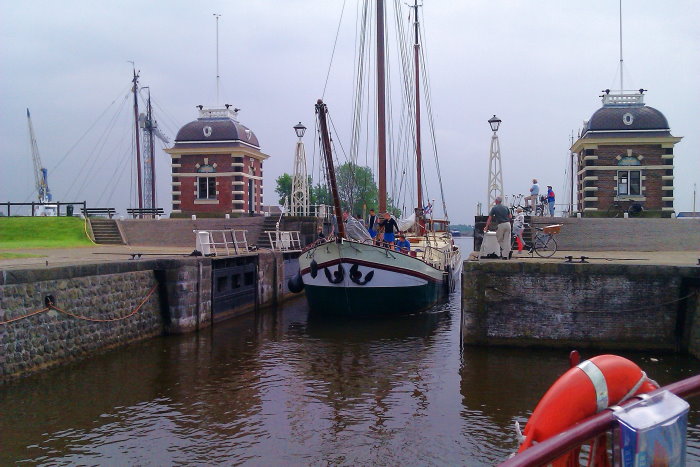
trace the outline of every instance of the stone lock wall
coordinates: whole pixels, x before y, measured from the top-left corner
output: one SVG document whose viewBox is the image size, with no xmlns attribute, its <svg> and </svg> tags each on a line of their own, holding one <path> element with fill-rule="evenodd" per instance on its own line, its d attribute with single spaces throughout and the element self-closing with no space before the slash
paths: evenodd
<svg viewBox="0 0 700 467">
<path fill-rule="evenodd" d="M 156 280 L 153 271 L 136 271 L 132 272 L 95 276 L 71 277 L 15 283 L 0 286 L 0 321 L 8 321 L 36 310 L 45 309 L 45 296 L 52 295 L 58 308 L 79 317 L 72 316 L 55 310 L 51 310 L 0 326 L 0 380 L 50 367 L 64 362 L 81 358 L 97 350 L 113 347 L 161 334 L 163 327 Z M 138 312 L 125 319 L 118 319 L 131 313 L 151 293 L 150 297 L 145 301 Z M 89 321 L 78 317 L 100 320 L 114 320 L 103 322 Z"/>
<path fill-rule="evenodd" d="M 700 341 L 700 318 L 687 315 L 687 301 L 683 299 L 686 281 L 700 277 L 700 268 L 687 268 L 667 266 L 546 263 L 464 263 L 462 289 L 462 335 L 464 344 L 498 344 L 503 345 L 583 347 L 678 350 L 682 344 L 685 326 L 694 327 L 693 339 Z"/>
</svg>

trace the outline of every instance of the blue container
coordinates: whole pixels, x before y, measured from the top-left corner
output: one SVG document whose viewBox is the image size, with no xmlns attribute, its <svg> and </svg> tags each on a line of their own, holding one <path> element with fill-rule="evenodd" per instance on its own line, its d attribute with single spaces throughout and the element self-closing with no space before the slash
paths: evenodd
<svg viewBox="0 0 700 467">
<path fill-rule="evenodd" d="M 662 465 L 671 467 L 680 466 L 685 466 L 686 448 L 687 416 L 690 405 L 684 400 L 667 391 L 663 391 L 655 395 L 642 399 L 614 412 L 615 416 L 620 423 L 620 441 L 621 465 L 625 467 L 643 467 L 655 465 Z"/>
</svg>

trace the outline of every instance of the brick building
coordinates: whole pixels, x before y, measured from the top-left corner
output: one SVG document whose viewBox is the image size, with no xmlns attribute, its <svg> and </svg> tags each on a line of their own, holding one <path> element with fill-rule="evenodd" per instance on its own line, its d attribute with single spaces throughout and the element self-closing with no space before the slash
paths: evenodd
<svg viewBox="0 0 700 467">
<path fill-rule="evenodd" d="M 172 157 L 172 213 L 177 214 L 211 214 L 215 215 L 253 213 L 262 215 L 263 197 L 263 163 L 269 156 L 261 152 L 258 140 L 254 133 L 237 120 L 237 110 L 226 104 L 225 108 L 205 108 L 199 106 L 199 118 L 185 125 L 178 131 L 174 146 L 166 151 Z"/>
<path fill-rule="evenodd" d="M 674 146 L 683 138 L 672 136 L 666 117 L 659 111 L 644 104 L 644 89 L 634 93 L 611 94 L 607 89 L 602 97 L 603 106 L 594 113 L 588 121 L 584 122 L 582 133 L 571 149 L 577 156 L 577 176 L 578 182 L 577 199 L 578 211 L 585 213 L 601 212 L 610 214 L 625 211 L 652 211 L 667 215 L 674 211 Z"/>
</svg>

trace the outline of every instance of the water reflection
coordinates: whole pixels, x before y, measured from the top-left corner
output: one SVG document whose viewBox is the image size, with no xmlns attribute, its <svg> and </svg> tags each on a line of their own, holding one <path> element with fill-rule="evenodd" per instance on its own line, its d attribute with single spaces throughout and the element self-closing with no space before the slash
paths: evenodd
<svg viewBox="0 0 700 467">
<path fill-rule="evenodd" d="M 380 321 L 342 321 L 309 315 L 304 300 L 297 300 L 276 311 L 267 310 L 218 325 L 200 334 L 154 339 L 0 387 L 1 464 L 20 463 L 60 465 L 89 464 L 311 464 L 494 465 L 515 449 L 514 420 L 524 422 L 545 390 L 567 367 L 566 352 L 471 347 L 459 352 L 459 296 L 429 313 Z M 642 354 L 631 356 L 663 384 L 700 371 L 699 361 L 685 357 Z M 699 459 L 698 409 L 690 416 L 691 459 Z"/>
</svg>

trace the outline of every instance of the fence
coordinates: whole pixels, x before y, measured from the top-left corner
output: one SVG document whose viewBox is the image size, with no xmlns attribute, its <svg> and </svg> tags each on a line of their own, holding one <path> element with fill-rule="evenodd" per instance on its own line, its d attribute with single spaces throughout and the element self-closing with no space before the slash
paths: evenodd
<svg viewBox="0 0 700 467">
<path fill-rule="evenodd" d="M 196 238 L 196 250 L 201 252 L 204 256 L 216 256 L 219 254 L 217 247 L 223 250 L 221 253 L 225 252 L 226 255 L 236 254 L 244 253 L 248 253 L 249 249 L 246 234 L 247 230 L 193 230 Z"/>
<path fill-rule="evenodd" d="M 86 201 L 80 202 L 69 202 L 41 203 L 37 202 L 25 203 L 16 203 L 10 202 L 0 203 L 6 211 L 8 217 L 12 215 L 12 207 L 23 207 L 31 206 L 31 214 L 25 216 L 25 217 L 34 216 L 61 216 L 61 206 L 66 206 L 66 216 L 69 210 L 67 206 L 73 206 L 77 205 L 83 207 L 77 212 L 82 212 L 86 207 Z M 17 214 L 16 212 L 15 216 L 23 216 L 23 214 Z M 55 209 L 55 214 L 52 213 Z"/>
<path fill-rule="evenodd" d="M 278 231 L 267 231 L 268 236 L 272 251 L 288 251 L 301 250 L 300 231 Z"/>
</svg>

